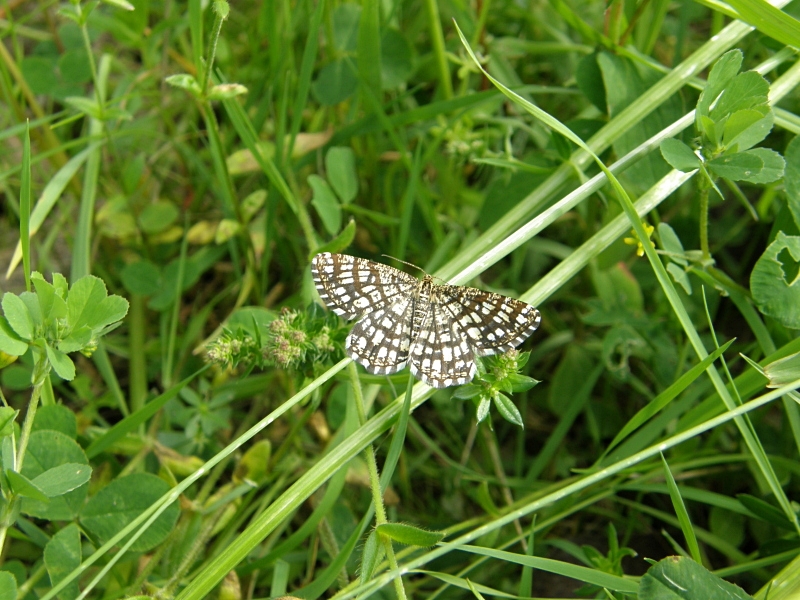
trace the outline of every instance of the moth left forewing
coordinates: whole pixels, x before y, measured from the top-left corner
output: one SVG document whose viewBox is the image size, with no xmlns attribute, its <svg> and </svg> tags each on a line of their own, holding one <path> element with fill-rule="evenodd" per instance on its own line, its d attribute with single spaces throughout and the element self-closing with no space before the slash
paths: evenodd
<svg viewBox="0 0 800 600">
<path fill-rule="evenodd" d="M 351 320 L 376 310 L 387 307 L 396 301 L 408 295 L 410 290 L 416 285 L 417 280 L 411 276 L 390 266 L 360 258 L 342 254 L 320 253 L 313 258 L 311 270 L 314 282 L 321 299 L 337 314 Z"/>
<path fill-rule="evenodd" d="M 469 287 L 448 285 L 443 287 L 442 293 L 451 299 L 449 306 L 454 314 L 454 318 L 470 341 L 471 345 L 479 356 L 486 356 L 505 352 L 519 345 L 532 334 L 541 322 L 541 315 L 537 309 L 519 300 L 494 293 Z"/>
</svg>

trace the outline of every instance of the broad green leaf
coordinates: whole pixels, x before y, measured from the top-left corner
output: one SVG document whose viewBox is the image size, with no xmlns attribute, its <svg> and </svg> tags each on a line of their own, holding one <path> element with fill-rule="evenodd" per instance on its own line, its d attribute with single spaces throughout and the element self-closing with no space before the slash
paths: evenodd
<svg viewBox="0 0 800 600">
<path fill-rule="evenodd" d="M 381 40 L 381 72 L 382 86 L 384 90 L 396 88 L 407 82 L 414 69 L 414 50 L 403 33 L 394 28 L 387 27 L 382 29 Z"/>
<path fill-rule="evenodd" d="M 754 71 L 748 71 L 738 75 L 728 84 L 709 114 L 710 118 L 717 122 L 737 111 L 768 103 L 767 96 L 769 92 L 769 83 L 758 73 Z"/>
<path fill-rule="evenodd" d="M 63 352 L 46 344 L 46 351 L 48 359 L 53 369 L 59 377 L 67 381 L 71 381 L 75 376 L 75 366 L 72 360 Z"/>
<path fill-rule="evenodd" d="M 71 463 L 88 465 L 88 461 L 83 451 L 76 441 L 63 433 L 51 430 L 41 430 L 32 432 L 22 470 L 22 474 L 32 480 L 47 471 L 58 466 Z M 24 500 L 22 504 L 22 512 L 35 517 L 50 520 L 72 520 L 80 509 L 86 496 L 88 484 L 85 484 L 63 495 L 50 499 L 49 505 L 31 500 Z"/>
<path fill-rule="evenodd" d="M 347 147 L 332 147 L 327 152 L 325 158 L 325 164 L 327 177 L 328 181 L 343 205 L 349 204 L 356 196 L 358 189 L 358 177 L 355 164 L 355 156 L 351 148 Z"/>
<path fill-rule="evenodd" d="M 32 431 L 49 430 L 59 431 L 73 439 L 77 438 L 77 419 L 74 412 L 62 404 L 54 404 L 42 406 L 37 410 Z"/>
<path fill-rule="evenodd" d="M 796 225 L 800 230 L 800 136 L 796 136 L 787 146 L 785 152 L 786 167 L 784 177 L 784 182 L 789 209 L 794 219 Z"/>
<path fill-rule="evenodd" d="M 603 82 L 602 73 L 597 62 L 597 52 L 593 52 L 580 59 L 576 68 L 575 75 L 578 87 L 591 103 L 595 105 L 602 113 L 607 114 L 607 107 L 605 89 Z"/>
<path fill-rule="evenodd" d="M 59 342 L 58 346 L 58 350 L 66 354 L 81 350 L 91 343 L 93 335 L 92 331 L 87 325 L 74 330 L 66 337 Z"/>
<path fill-rule="evenodd" d="M 44 503 L 50 503 L 50 498 L 30 480 L 23 475 L 12 470 L 6 470 L 5 474 L 14 493 L 20 497 L 27 498 Z"/>
<path fill-rule="evenodd" d="M 353 52 L 357 49 L 359 23 L 361 18 L 362 9 L 360 5 L 348 2 L 340 5 L 335 8 L 332 15 L 333 35 L 333 40 L 336 47 L 339 51 Z"/>
<path fill-rule="evenodd" d="M 687 266 L 688 262 L 684 257 L 684 248 L 680 240 L 672 227 L 665 222 L 660 222 L 657 227 L 659 238 L 662 244 L 663 248 L 668 254 L 670 260 L 683 266 Z"/>
<path fill-rule="evenodd" d="M 493 399 L 495 405 L 502 417 L 506 420 L 521 428 L 524 428 L 523 420 L 521 415 L 515 404 L 506 396 L 499 392 Z"/>
<path fill-rule="evenodd" d="M 56 533 L 48 543 L 44 550 L 43 557 L 50 579 L 51 585 L 55 585 L 75 569 L 79 567 L 82 559 L 80 533 L 79 529 L 75 523 L 71 523 Z M 77 597 L 79 593 L 78 580 L 74 578 L 58 595 L 59 600 L 71 600 Z"/>
<path fill-rule="evenodd" d="M 16 600 L 17 596 L 17 583 L 14 575 L 7 571 L 0 571 L 0 600 Z"/>
<path fill-rule="evenodd" d="M 142 231 L 147 234 L 155 234 L 163 232 L 173 224 L 178 218 L 180 214 L 178 209 L 174 203 L 166 201 L 158 201 L 147 205 L 139 215 L 137 220 Z"/>
<path fill-rule="evenodd" d="M 762 313 L 774 318 L 787 327 L 800 330 L 800 236 L 788 236 L 779 230 L 775 239 L 768 247 L 756 263 L 750 278 L 750 288 L 757 306 Z"/>
<path fill-rule="evenodd" d="M 65 302 L 58 292 L 55 286 L 45 280 L 38 273 L 30 279 L 32 279 L 38 298 L 43 320 L 46 322 L 53 319 L 61 319 L 67 316 L 67 307 Z"/>
<path fill-rule="evenodd" d="M 308 182 L 313 191 L 312 203 L 316 209 L 327 231 L 332 235 L 338 233 L 341 227 L 341 208 L 338 201 L 331 188 L 326 181 L 317 175 L 312 174 L 308 178 Z"/>
<path fill-rule="evenodd" d="M 162 276 L 161 269 L 150 261 L 144 260 L 128 264 L 123 268 L 120 274 L 122 282 L 128 292 L 145 296 L 153 295 L 160 291 L 162 283 Z"/>
<path fill-rule="evenodd" d="M 740 152 L 748 149 L 765 139 L 771 130 L 774 122 L 774 114 L 768 106 L 742 110 L 734 113 L 727 119 L 724 126 L 722 143 L 725 148 Z"/>
<path fill-rule="evenodd" d="M 135 473 L 113 481 L 90 499 L 81 512 L 80 519 L 84 527 L 101 541 L 106 541 L 112 537 L 171 489 L 169 485 L 157 476 L 146 473 Z M 133 544 L 129 550 L 136 552 L 144 552 L 158 545 L 169 535 L 177 520 L 179 508 L 174 502 L 156 520 Z"/>
<path fill-rule="evenodd" d="M 74 283 L 70 289 L 67 300 L 68 312 L 68 323 L 71 329 L 76 329 L 85 325 L 90 325 L 94 318 L 94 312 L 96 308 L 107 296 L 106 286 L 102 280 L 92 275 L 86 275 Z"/>
<path fill-rule="evenodd" d="M 762 184 L 774 182 L 783 177 L 785 165 L 785 162 L 782 156 L 773 150 L 765 148 L 756 148 L 747 150 L 739 154 L 747 154 L 758 157 L 763 163 L 761 169 L 742 179 L 743 180 L 751 183 Z"/>
<path fill-rule="evenodd" d="M 445 533 L 427 531 L 411 525 L 399 523 L 384 523 L 377 526 L 377 530 L 378 534 L 386 536 L 393 540 L 403 544 L 424 547 L 433 546 L 444 538 Z"/>
<path fill-rule="evenodd" d="M 34 333 L 34 323 L 26 305 L 20 297 L 12 293 L 8 292 L 3 295 L 2 302 L 2 306 L 6 320 L 14 332 L 23 340 L 32 340 Z"/>
<path fill-rule="evenodd" d="M 129 306 L 128 301 L 120 296 L 116 295 L 112 295 L 103 299 L 96 307 L 88 323 L 87 323 L 90 328 L 96 331 L 105 327 L 122 319 L 126 316 Z"/>
<path fill-rule="evenodd" d="M 666 268 L 667 272 L 672 276 L 675 282 L 682 286 L 687 295 L 692 295 L 692 286 L 686 270 L 674 262 L 670 262 Z"/>
<path fill-rule="evenodd" d="M 764 167 L 764 163 L 762 159 L 756 155 L 746 152 L 727 155 L 722 155 L 712 160 L 707 163 L 708 170 L 718 177 L 722 177 L 734 181 L 745 180 L 757 173 Z"/>
<path fill-rule="evenodd" d="M 0 351 L 1 351 L 13 356 L 20 356 L 26 352 L 28 348 L 28 343 L 20 339 L 19 335 L 11 327 L 5 316 L 0 316 Z"/>
<path fill-rule="evenodd" d="M 88 482 L 91 476 L 92 470 L 89 465 L 74 463 L 66 463 L 48 470 L 34 478 L 32 481 L 48 498 L 53 498 L 64 494 L 71 491 Z"/>
<path fill-rule="evenodd" d="M 13 431 L 13 424 L 19 411 L 7 406 L 0 406 L 0 437 L 10 436 Z"/>
<path fill-rule="evenodd" d="M 764 366 L 764 374 L 768 377 L 769 381 L 768 387 L 773 388 L 777 388 L 790 383 L 795 380 L 800 378 L 800 353 L 795 353 Z"/>
<path fill-rule="evenodd" d="M 690 558 L 672 556 L 664 559 L 649 569 L 639 582 L 638 600 L 753 600 L 741 588 L 725 581 L 710 572 Z"/>
<path fill-rule="evenodd" d="M 25 305 L 33 323 L 34 331 L 43 326 L 44 321 L 38 295 L 32 292 L 26 292 L 28 291 L 20 293 L 19 297 Z"/>
<path fill-rule="evenodd" d="M 350 246 L 355 236 L 356 229 L 355 220 L 351 218 L 348 223 L 337 236 L 327 243 L 320 246 L 309 256 L 309 260 L 313 258 L 317 253 L 326 252 L 338 253 Z"/>
<path fill-rule="evenodd" d="M 356 91 L 358 84 L 355 68 L 351 61 L 346 58 L 340 58 L 329 63 L 321 69 L 312 85 L 312 92 L 316 99 L 324 106 L 333 106 L 347 99 Z"/>
<path fill-rule="evenodd" d="M 675 138 L 671 138 L 663 141 L 660 146 L 661 153 L 665 160 L 675 169 L 684 172 L 688 172 L 698 168 L 700 164 L 700 160 L 689 147 L 682 141 Z"/>
<path fill-rule="evenodd" d="M 736 75 L 740 70 L 743 58 L 743 54 L 741 50 L 735 49 L 727 52 L 715 63 L 710 72 L 706 85 L 699 98 L 696 109 L 696 114 L 698 118 L 702 116 L 707 116 L 710 107 L 718 97 L 723 90 Z"/>
</svg>

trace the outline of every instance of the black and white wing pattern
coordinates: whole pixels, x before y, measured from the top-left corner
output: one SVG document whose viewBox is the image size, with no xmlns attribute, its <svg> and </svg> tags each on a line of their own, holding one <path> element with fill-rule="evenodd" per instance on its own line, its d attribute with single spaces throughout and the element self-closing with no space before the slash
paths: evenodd
<svg viewBox="0 0 800 600">
<path fill-rule="evenodd" d="M 470 287 L 447 285 L 439 286 L 439 294 L 443 297 L 443 302 L 468 338 L 477 355 L 482 356 L 504 353 L 519 345 L 537 329 L 541 322 L 541 313 L 535 308 L 519 300 Z"/>
<path fill-rule="evenodd" d="M 337 314 L 351 320 L 370 312 L 384 308 L 399 300 L 408 299 L 419 285 L 419 281 L 411 275 L 387 265 L 347 255 L 327 253 L 321 253 L 316 255 L 312 261 L 312 276 L 321 299 Z"/>
<path fill-rule="evenodd" d="M 541 315 L 537 309 L 521 301 L 469 287 L 435 284 L 428 274 L 421 281 L 390 266 L 350 256 L 322 252 L 313 258 L 312 275 L 321 299 L 336 313 L 350 319 L 360 318 L 346 339 L 346 349 L 349 356 L 374 374 L 389 374 L 399 371 L 409 363 L 413 374 L 428 385 L 439 388 L 468 383 L 476 374 L 475 356 L 484 356 L 508 351 L 523 342 L 541 323 Z"/>
<path fill-rule="evenodd" d="M 410 349 L 410 369 L 413 375 L 431 387 L 440 388 L 466 384 L 472 380 L 477 370 L 477 366 L 474 358 L 475 354 L 458 322 L 452 318 L 448 308 L 434 301 L 431 302 L 418 334 L 414 339 Z"/>
</svg>

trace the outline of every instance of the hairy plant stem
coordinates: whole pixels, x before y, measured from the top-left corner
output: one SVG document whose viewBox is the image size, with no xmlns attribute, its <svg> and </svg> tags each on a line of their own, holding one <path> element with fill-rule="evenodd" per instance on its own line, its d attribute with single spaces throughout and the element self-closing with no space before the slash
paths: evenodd
<svg viewBox="0 0 800 600">
<path fill-rule="evenodd" d="M 373 446 L 369 444 L 364 450 L 365 458 L 367 463 L 374 506 L 376 525 L 388 522 L 381 489 L 378 469 Z M 355 362 L 351 362 L 348 366 L 349 373 L 359 420 L 359 425 L 363 426 L 367 419 L 363 396 Z M 388 563 L 393 571 L 398 571 L 398 564 L 390 539 L 382 535 L 377 534 L 384 547 Z M 403 599 L 407 597 L 403 586 L 402 579 L 398 574 L 393 580 L 398 598 Z"/>
<path fill-rule="evenodd" d="M 705 263 L 710 258 L 710 254 L 708 238 L 708 223 L 709 201 L 709 194 L 710 188 L 707 186 L 699 185 L 699 196 L 700 208 L 699 223 L 700 245 L 702 254 L 702 258 Z"/>
</svg>

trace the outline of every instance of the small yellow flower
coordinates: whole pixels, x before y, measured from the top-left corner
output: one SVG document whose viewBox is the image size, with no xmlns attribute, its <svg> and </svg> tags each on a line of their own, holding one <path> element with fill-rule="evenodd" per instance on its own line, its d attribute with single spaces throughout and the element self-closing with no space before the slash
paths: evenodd
<svg viewBox="0 0 800 600">
<path fill-rule="evenodd" d="M 633 246 L 637 246 L 636 254 L 640 257 L 645 254 L 643 243 L 637 238 L 635 230 L 632 229 L 631 232 L 634 237 L 627 237 L 623 239 L 624 243 Z M 644 228 L 647 234 L 648 242 L 652 245 L 650 239 L 655 228 L 649 224 L 645 223 Z"/>
</svg>

